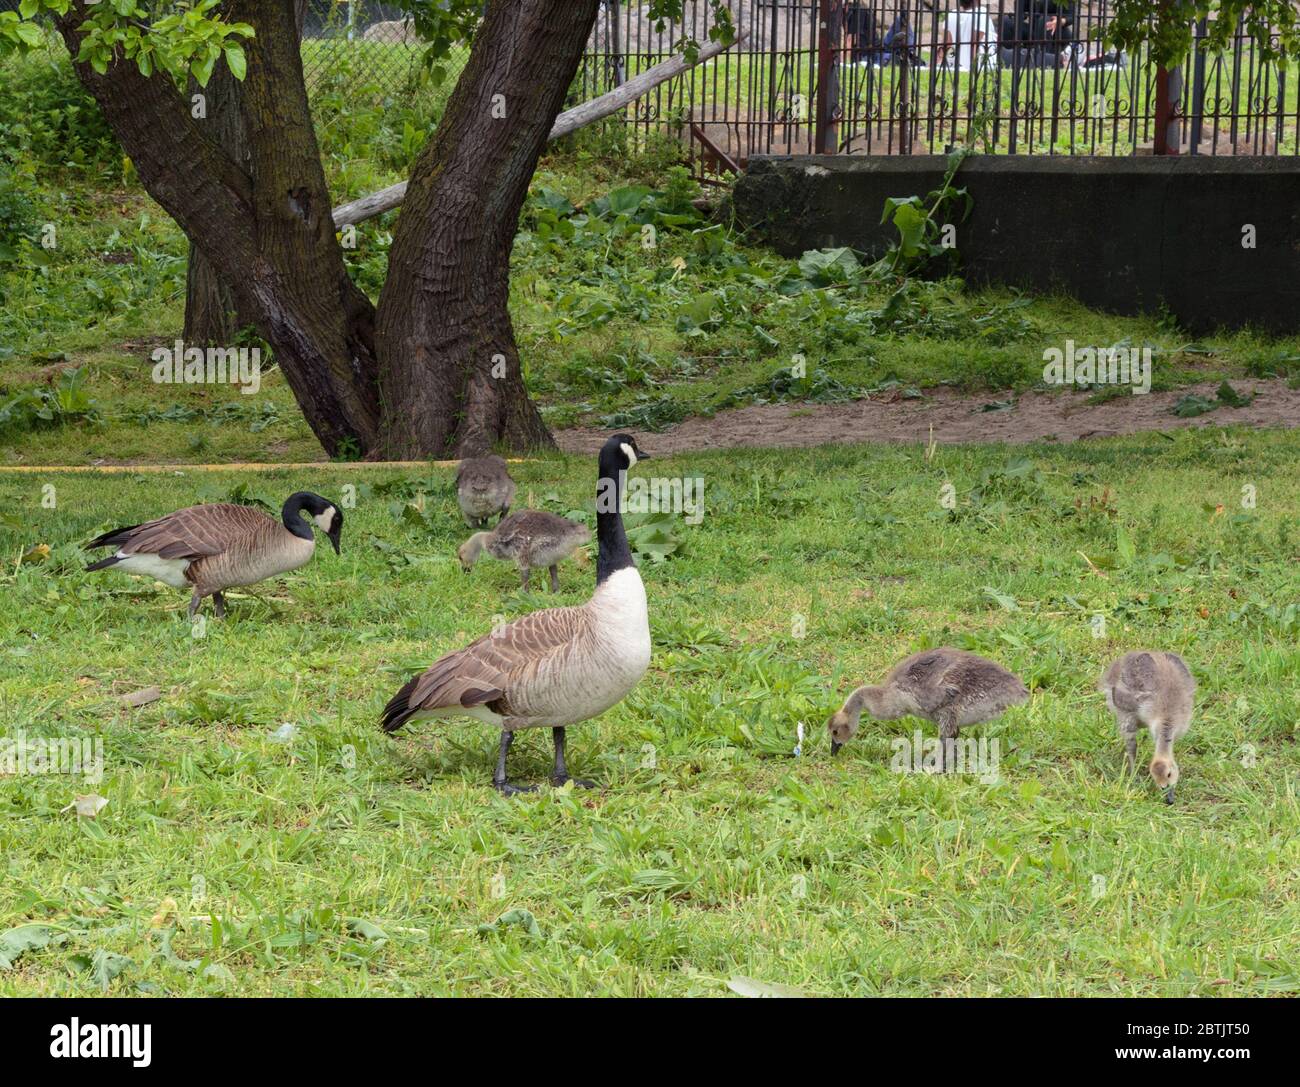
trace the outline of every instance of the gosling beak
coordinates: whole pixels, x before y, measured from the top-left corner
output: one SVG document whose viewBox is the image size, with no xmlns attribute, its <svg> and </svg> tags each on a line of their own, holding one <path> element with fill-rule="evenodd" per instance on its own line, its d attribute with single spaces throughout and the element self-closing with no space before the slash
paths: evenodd
<svg viewBox="0 0 1300 1087">
<path fill-rule="evenodd" d="M 837 755 L 840 749 L 844 746 L 843 743 L 832 740 L 831 743 L 831 752 L 832 756 Z"/>
<path fill-rule="evenodd" d="M 1171 805 L 1174 803 L 1175 793 L 1175 786 L 1169 786 L 1164 795 L 1164 800 L 1167 805 Z"/>
</svg>

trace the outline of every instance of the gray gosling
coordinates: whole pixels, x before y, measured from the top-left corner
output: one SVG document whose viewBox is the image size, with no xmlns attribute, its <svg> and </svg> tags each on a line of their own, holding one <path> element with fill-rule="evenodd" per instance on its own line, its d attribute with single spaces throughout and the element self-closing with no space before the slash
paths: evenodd
<svg viewBox="0 0 1300 1087">
<path fill-rule="evenodd" d="M 491 517 L 499 513 L 503 519 L 508 513 L 516 492 L 516 485 L 510 475 L 506 462 L 496 454 L 461 460 L 456 477 L 458 502 L 467 526 L 471 528 L 486 528 Z"/>
<path fill-rule="evenodd" d="M 1105 693 L 1108 707 L 1114 714 L 1126 747 L 1126 768 L 1132 774 L 1136 761 L 1136 736 L 1139 723 L 1145 725 L 1151 733 L 1156 748 L 1148 770 L 1157 786 L 1164 790 L 1166 803 L 1172 804 L 1181 772 L 1174 758 L 1173 743 L 1187 732 L 1190 725 L 1196 683 L 1184 661 L 1177 654 L 1157 651 L 1138 651 L 1128 653 L 1110 664 L 1099 681 L 1099 689 Z"/>
<path fill-rule="evenodd" d="M 485 551 L 496 559 L 515 562 L 520 572 L 522 588 L 528 591 L 532 568 L 549 569 L 551 592 L 559 592 L 558 564 L 591 539 L 591 530 L 585 525 L 546 511 L 523 510 L 503 518 L 492 532 L 477 532 L 460 546 L 458 554 L 463 571 L 470 572 L 481 553 Z"/>
<path fill-rule="evenodd" d="M 941 768 L 949 772 L 955 767 L 956 739 L 961 726 L 987 721 L 1029 698 L 1024 682 L 1000 665 L 970 652 L 944 647 L 912 654 L 894 667 L 879 686 L 859 686 L 827 721 L 833 755 L 857 733 L 863 708 L 875 719 L 891 720 L 910 715 L 934 721 L 939 727 Z"/>
</svg>

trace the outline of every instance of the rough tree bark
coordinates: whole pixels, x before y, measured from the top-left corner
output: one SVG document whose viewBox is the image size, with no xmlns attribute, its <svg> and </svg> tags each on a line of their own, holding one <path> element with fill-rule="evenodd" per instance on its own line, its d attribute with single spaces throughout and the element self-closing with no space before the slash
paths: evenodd
<svg viewBox="0 0 1300 1087">
<path fill-rule="evenodd" d="M 549 432 L 525 391 L 508 308 L 510 256 L 520 214 L 535 167 L 579 65 L 599 0 L 532 0 L 523 4 L 492 0 L 475 38 L 472 53 L 438 128 L 414 166 L 390 251 L 388 278 L 381 295 L 377 317 L 377 340 L 385 411 L 383 454 L 399 459 L 433 452 L 471 454 L 499 442 L 515 450 L 551 445 Z"/>
<path fill-rule="evenodd" d="M 240 326 L 234 293 L 207 260 L 199 246 L 191 242 L 189 249 L 183 338 L 186 343 L 196 345 L 228 345 L 233 342 Z M 239 83 L 222 60 L 216 67 L 206 88 L 201 88 L 191 77 L 188 88 L 190 95 L 203 94 L 208 133 L 241 168 L 248 171 L 248 149 L 240 104 Z"/>
<path fill-rule="evenodd" d="M 248 73 L 242 88 L 241 107 L 249 144 L 249 170 L 234 161 L 191 114 L 190 103 L 160 71 L 144 78 L 131 61 L 119 59 L 100 75 L 87 64 L 75 64 L 78 77 L 96 99 L 149 193 L 176 221 L 232 291 L 237 308 L 267 340 L 310 426 L 330 454 L 374 448 L 379 430 L 378 370 L 373 348 L 373 306 L 348 278 L 330 217 L 330 202 L 308 109 L 299 53 L 294 0 L 243 0 L 229 5 L 232 17 L 254 24 L 257 36 L 247 43 Z M 78 0 L 56 24 L 75 58 L 87 4 Z"/>
<path fill-rule="evenodd" d="M 183 339 L 188 344 L 231 345 L 242 326 L 250 322 L 240 320 L 234 293 L 204 256 L 200 248 L 192 242 L 189 247 Z M 206 131 L 244 171 L 250 171 L 248 142 L 243 122 L 240 81 L 235 78 L 223 60 L 216 65 L 206 88 L 201 88 L 193 78 L 189 79 L 188 94 L 204 96 Z M 294 0 L 297 31 L 300 41 L 308 0 Z"/>
<path fill-rule="evenodd" d="M 161 71 L 144 78 L 132 62 L 118 58 L 100 75 L 87 64 L 75 64 L 78 76 L 98 102 L 146 189 L 173 218 L 230 290 L 241 324 L 251 323 L 271 346 L 304 415 L 327 451 L 414 458 L 479 452 L 499 443 L 517 451 L 550 444 L 550 436 L 524 385 L 508 309 L 510 252 L 530 180 L 581 58 L 599 0 L 489 0 L 466 67 L 437 132 L 417 161 L 397 228 L 378 311 L 348 277 L 332 221 L 330 201 L 307 102 L 296 15 L 302 0 L 227 0 L 228 17 L 252 24 L 257 35 L 246 43 L 247 75 L 237 94 L 248 155 L 242 163 L 223 150 L 219 136 L 190 115 L 190 102 Z M 77 56 L 87 0 L 76 0 L 57 25 L 73 57 Z"/>
</svg>

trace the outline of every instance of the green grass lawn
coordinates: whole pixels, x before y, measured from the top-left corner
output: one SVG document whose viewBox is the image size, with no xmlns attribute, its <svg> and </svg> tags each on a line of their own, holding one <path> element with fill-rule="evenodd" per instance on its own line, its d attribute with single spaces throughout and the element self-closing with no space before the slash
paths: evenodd
<svg viewBox="0 0 1300 1087">
<path fill-rule="evenodd" d="M 106 773 L 98 785 L 61 775 L 0 777 L 0 934 L 31 924 L 41 939 L 0 972 L 0 994 L 238 994 L 723 994 L 738 975 L 819 994 L 1063 994 L 1233 995 L 1299 992 L 1300 497 L 1295 490 L 1296 434 L 1212 429 L 1021 451 L 984 447 L 865 447 L 658 458 L 635 472 L 703 477 L 707 511 L 700 525 L 673 524 L 678 549 L 663 563 L 643 562 L 655 649 L 650 672 L 625 702 L 570 734 L 570 769 L 605 784 L 599 793 L 549 791 L 507 801 L 489 788 L 496 736 L 476 723 L 420 724 L 389 738 L 375 724 L 382 705 L 407 675 L 508 617 L 589 594 L 593 566 L 565 564 L 560 595 L 520 593 L 513 568 L 485 561 L 467 578 L 453 560 L 461 528 L 447 471 L 335 466 L 296 472 L 0 473 L 0 735 L 102 738 Z M 182 592 L 108 573 L 85 575 L 79 543 L 105 528 L 236 493 L 275 505 L 300 486 L 343 500 L 355 488 L 338 558 L 325 546 L 303 571 L 231 599 L 231 616 L 193 635 Z M 1032 687 L 1031 702 L 965 734 L 999 741 L 999 781 L 890 772 L 891 742 L 927 724 L 868 723 L 834 762 L 821 725 L 843 694 L 912 650 L 944 643 L 975 649 L 1015 669 Z M 1121 744 L 1094 683 L 1107 660 L 1138 646 L 1180 650 L 1200 682 L 1193 728 L 1177 750 L 1183 779 L 1171 808 L 1145 776 L 1124 780 Z M 592 460 L 556 457 L 515 465 L 522 503 L 567 513 L 591 502 Z M 515 746 L 512 774 L 536 782 L 549 772 L 548 738 L 526 734 Z M 94 820 L 62 810 L 84 792 L 109 800 Z M 119 697 L 156 684 L 162 697 L 132 710 Z M 799 720 L 810 728 L 803 758 L 789 757 Z M 956 509 L 939 504 L 944 483 L 955 486 Z"/>
</svg>

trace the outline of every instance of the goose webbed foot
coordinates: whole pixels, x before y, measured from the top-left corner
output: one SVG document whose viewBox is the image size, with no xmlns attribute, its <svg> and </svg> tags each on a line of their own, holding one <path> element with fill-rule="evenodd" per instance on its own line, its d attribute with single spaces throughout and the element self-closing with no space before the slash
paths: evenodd
<svg viewBox="0 0 1300 1087">
<path fill-rule="evenodd" d="M 568 773 L 565 758 L 565 727 L 556 727 L 552 729 L 555 751 L 555 760 L 554 769 L 551 780 L 554 786 L 559 788 L 571 781 L 575 788 L 594 789 L 599 787 L 594 782 L 584 779 L 571 777 Z"/>
<path fill-rule="evenodd" d="M 522 786 L 513 784 L 508 781 L 506 767 L 507 757 L 513 738 L 513 731 L 503 729 L 501 736 L 498 759 L 492 781 L 494 788 L 503 795 L 510 796 L 536 791 L 536 786 Z"/>
<path fill-rule="evenodd" d="M 537 792 L 537 786 L 525 786 L 517 785 L 505 780 L 496 780 L 494 777 L 493 784 L 494 788 L 504 796 L 512 796 L 522 794 Z"/>
</svg>

